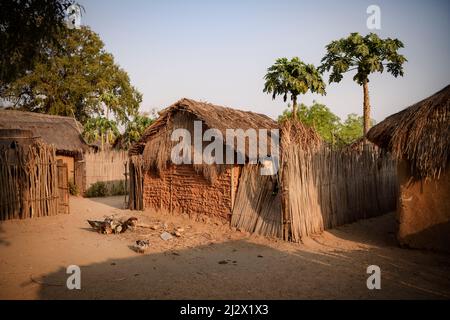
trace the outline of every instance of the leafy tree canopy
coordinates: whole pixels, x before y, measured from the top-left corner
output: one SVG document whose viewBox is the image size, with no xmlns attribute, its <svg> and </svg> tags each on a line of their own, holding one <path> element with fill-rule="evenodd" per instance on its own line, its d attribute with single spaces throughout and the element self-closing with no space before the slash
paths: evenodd
<svg viewBox="0 0 450 320">
<path fill-rule="evenodd" d="M 114 120 L 110 120 L 104 117 L 99 116 L 97 117 L 88 119 L 84 126 L 83 136 L 87 142 L 92 143 L 100 143 L 102 147 L 106 144 L 111 145 L 114 141 L 120 135 L 117 124 Z"/>
<path fill-rule="evenodd" d="M 0 93 L 5 89 L 7 85 L 26 73 L 34 64 L 36 59 L 40 57 L 46 47 L 57 44 L 57 40 L 56 36 L 60 30 L 65 28 L 64 20 L 66 13 L 66 9 L 74 2 L 71 0 L 1 0 L 0 6 Z"/>
<path fill-rule="evenodd" d="M 139 141 L 146 128 L 154 122 L 154 118 L 146 114 L 141 114 L 134 116 L 134 118 L 126 124 L 125 130 L 123 134 L 120 139 L 120 148 L 127 149 L 135 142 Z"/>
<path fill-rule="evenodd" d="M 301 122 L 310 126 L 314 128 L 325 141 L 332 143 L 335 139 L 339 126 L 340 122 L 340 118 L 330 111 L 331 110 L 324 105 L 314 101 L 312 106 L 309 107 L 302 103 L 299 108 L 297 112 L 297 117 Z M 278 119 L 280 121 L 284 121 L 284 120 L 292 117 L 292 113 L 288 107 Z"/>
<path fill-rule="evenodd" d="M 97 34 L 93 32 L 87 26 L 80 29 L 65 29 L 59 33 L 58 45 L 51 45 L 45 48 L 42 58 L 35 61 L 34 68 L 22 77 L 10 84 L 2 97 L 14 102 L 14 106 L 25 110 L 50 114 L 69 116 L 74 116 L 85 125 L 90 118 L 105 116 L 109 119 L 110 112 L 119 123 L 125 123 L 129 117 L 137 113 L 142 96 L 131 84 L 127 73 L 116 64 L 112 55 L 105 51 L 103 43 Z"/>
<path fill-rule="evenodd" d="M 339 143 L 341 144 L 348 145 L 362 137 L 363 137 L 363 126 L 364 118 L 353 113 L 348 115 L 346 120 L 340 124 L 339 131 Z M 371 119 L 371 125 L 375 125 L 375 120 Z"/>
<path fill-rule="evenodd" d="M 313 93 L 325 94 L 325 85 L 317 69 L 311 64 L 306 64 L 297 57 L 295 57 L 290 60 L 286 58 L 280 58 L 276 60 L 275 64 L 268 68 L 267 74 L 265 76 L 265 80 L 266 80 L 263 92 L 272 93 L 273 100 L 278 95 L 283 96 L 283 100 L 287 101 L 288 95 L 291 95 L 291 99 L 301 94 L 306 94 L 309 90 Z"/>
<path fill-rule="evenodd" d="M 324 105 L 314 101 L 312 105 L 308 107 L 304 104 L 301 104 L 297 114 L 298 114 L 298 119 L 303 123 L 314 128 L 319 134 L 323 140 L 331 144 L 340 146 L 347 145 L 363 137 L 363 117 L 355 114 L 349 114 L 346 120 L 342 122 L 340 118 L 332 112 L 329 108 Z M 287 119 L 292 118 L 292 112 L 289 107 L 277 118 L 279 122 L 285 121 Z M 371 120 L 373 124 L 376 121 Z"/>
<path fill-rule="evenodd" d="M 330 71 L 329 82 L 339 82 L 343 79 L 343 74 L 350 71 L 356 70 L 353 80 L 363 87 L 363 131 L 365 137 L 370 127 L 370 104 L 368 82 L 369 84 L 369 74 L 377 72 L 382 73 L 385 69 L 395 77 L 404 76 L 403 65 L 407 60 L 404 56 L 398 53 L 398 50 L 404 47 L 403 43 L 399 40 L 390 38 L 384 39 L 379 38 L 375 33 L 371 33 L 363 37 L 358 33 L 351 33 L 349 37 L 333 41 L 326 46 L 327 53 L 321 60 L 322 64 L 319 68 L 319 72 Z M 367 143 L 367 138 L 363 140 Z"/>
<path fill-rule="evenodd" d="M 317 93 L 323 95 L 325 94 L 325 85 L 319 72 L 312 64 L 306 64 L 297 57 L 295 57 L 290 60 L 286 58 L 280 58 L 276 60 L 275 64 L 268 68 L 267 73 L 264 78 L 265 82 L 263 92 L 272 94 L 272 99 L 274 99 L 278 96 L 282 96 L 284 101 L 287 101 L 289 94 L 293 104 L 293 111 L 296 115 L 297 105 L 297 96 L 301 94 L 305 94 L 309 91 L 313 93 Z"/>
<path fill-rule="evenodd" d="M 398 53 L 399 49 L 404 47 L 403 43 L 399 40 L 390 38 L 384 39 L 379 38 L 377 34 L 373 33 L 363 36 L 358 33 L 351 33 L 349 37 L 333 41 L 326 46 L 327 53 L 321 60 L 322 64 L 319 68 L 320 72 L 331 71 L 329 78 L 329 82 L 339 82 L 343 79 L 343 74 L 349 71 L 356 70 L 356 73 L 353 78 L 359 85 L 363 85 L 364 81 L 368 81 L 368 77 L 371 73 L 384 71 L 386 66 L 388 72 L 395 76 L 403 76 L 403 65 L 407 60 L 404 56 Z"/>
</svg>

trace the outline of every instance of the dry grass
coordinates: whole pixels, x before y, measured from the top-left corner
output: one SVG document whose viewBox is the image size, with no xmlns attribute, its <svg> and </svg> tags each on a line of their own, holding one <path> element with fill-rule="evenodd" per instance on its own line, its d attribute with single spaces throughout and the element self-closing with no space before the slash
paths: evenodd
<svg viewBox="0 0 450 320">
<path fill-rule="evenodd" d="M 402 111 L 390 116 L 374 127 L 368 133 L 368 139 L 375 143 L 379 146 L 388 150 L 399 159 L 405 159 L 410 163 L 412 176 L 417 179 L 428 177 L 439 177 L 440 173 L 445 169 L 449 161 L 450 139 L 450 85 L 431 96 L 407 108 Z"/>
</svg>

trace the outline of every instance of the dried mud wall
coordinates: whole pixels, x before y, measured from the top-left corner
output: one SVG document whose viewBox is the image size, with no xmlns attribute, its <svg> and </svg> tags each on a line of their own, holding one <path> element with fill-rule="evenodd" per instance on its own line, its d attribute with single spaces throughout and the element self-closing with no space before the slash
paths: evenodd
<svg viewBox="0 0 450 320">
<path fill-rule="evenodd" d="M 203 216 L 212 216 L 220 218 L 226 221 L 230 220 L 234 198 L 237 188 L 239 176 L 239 167 L 237 166 L 228 168 L 218 176 L 212 184 L 201 174 L 196 172 L 192 165 L 171 165 L 158 176 L 156 173 L 146 172 L 144 179 L 144 207 L 147 209 L 153 209 L 188 215 L 193 218 L 199 218 Z"/>
<path fill-rule="evenodd" d="M 439 179 L 425 179 L 418 181 L 411 181 L 410 176 L 409 165 L 405 160 L 399 163 L 398 170 L 400 189 L 400 196 L 397 217 L 399 223 L 398 240 L 403 245 L 415 248 L 435 249 L 450 252 L 450 170 L 448 169 L 440 175 Z"/>
</svg>

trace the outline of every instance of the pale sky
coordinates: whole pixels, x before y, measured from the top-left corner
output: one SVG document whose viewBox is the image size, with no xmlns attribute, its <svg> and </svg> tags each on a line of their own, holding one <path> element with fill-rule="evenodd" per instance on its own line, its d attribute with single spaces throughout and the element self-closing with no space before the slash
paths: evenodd
<svg viewBox="0 0 450 320">
<path fill-rule="evenodd" d="M 373 1 L 345 1 L 264 1 L 164 0 L 158 1 L 80 0 L 86 11 L 82 18 L 82 24 L 88 25 L 102 37 L 107 50 L 113 54 L 117 63 L 128 72 L 132 83 L 143 95 L 142 111 L 148 111 L 154 108 L 160 110 L 183 97 L 210 102 L 216 104 L 263 113 L 275 119 L 286 107 L 281 97 L 273 101 L 271 96 L 262 92 L 266 70 L 277 58 L 298 56 L 305 62 L 318 65 L 325 52 L 324 46 L 331 41 L 347 36 L 352 32 L 369 33 L 366 25 L 368 5 L 375 4 L 381 8 L 381 30 L 374 30 L 379 36 L 399 38 L 406 46 L 401 52 L 409 60 L 405 67 L 405 77 L 395 78 L 387 73 L 372 75 L 370 79 L 370 96 L 372 108 L 372 117 L 378 122 L 390 115 L 424 98 L 450 84 L 450 25 L 450 1 Z M 351 113 L 362 114 L 362 88 L 352 81 L 353 74 L 348 73 L 341 83 L 328 85 L 326 97 L 308 94 L 299 98 L 300 102 L 311 104 L 313 100 L 326 104 L 332 111 L 342 118 Z M 324 78 L 328 82 L 327 73 Z"/>
</svg>

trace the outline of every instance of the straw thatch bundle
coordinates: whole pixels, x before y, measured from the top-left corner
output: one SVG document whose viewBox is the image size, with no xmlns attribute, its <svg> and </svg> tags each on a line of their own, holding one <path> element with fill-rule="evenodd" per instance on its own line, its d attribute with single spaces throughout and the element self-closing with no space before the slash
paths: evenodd
<svg viewBox="0 0 450 320">
<path fill-rule="evenodd" d="M 368 139 L 381 147 L 391 151 L 393 155 L 399 159 L 404 159 L 409 162 L 412 176 L 417 179 L 428 177 L 439 177 L 440 173 L 445 169 L 449 162 L 450 138 L 450 85 L 440 91 L 425 99 L 395 114 L 390 116 L 370 130 L 367 135 Z"/>
<path fill-rule="evenodd" d="M 302 122 L 293 120 L 287 120 L 282 122 L 280 130 L 281 130 L 281 141 L 280 141 L 282 150 L 287 150 L 290 146 L 294 146 L 303 150 L 312 150 L 316 149 L 324 143 L 318 133 L 311 127 L 304 125 Z"/>
<path fill-rule="evenodd" d="M 151 170 L 159 174 L 162 170 L 166 169 L 171 160 L 171 152 L 174 145 L 179 142 L 171 142 L 171 135 L 174 130 L 180 128 L 187 129 L 191 134 L 191 138 L 194 139 L 194 121 L 202 121 L 202 131 L 209 129 L 216 129 L 220 131 L 224 139 L 226 138 L 226 129 L 243 129 L 244 131 L 248 129 L 267 129 L 269 134 L 271 129 L 279 128 L 276 122 L 267 116 L 261 114 L 219 106 L 204 102 L 200 102 L 184 98 L 160 112 L 160 116 L 151 126 L 147 128 L 140 141 L 131 147 L 129 152 L 130 156 L 142 154 L 143 160 L 144 170 Z M 226 165 L 219 165 L 193 164 L 195 171 L 200 173 L 211 182 L 225 169 Z M 236 151 L 236 138 L 235 141 L 223 141 L 224 147 L 224 157 L 226 153 L 226 148 L 234 148 Z M 247 143 L 244 157 L 248 158 L 248 146 Z M 195 150 L 192 147 L 192 152 L 201 152 L 201 150 Z M 204 142 L 203 147 L 209 144 L 209 142 Z M 271 137 L 267 137 L 268 145 Z"/>
</svg>

